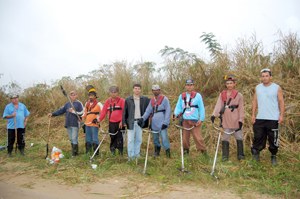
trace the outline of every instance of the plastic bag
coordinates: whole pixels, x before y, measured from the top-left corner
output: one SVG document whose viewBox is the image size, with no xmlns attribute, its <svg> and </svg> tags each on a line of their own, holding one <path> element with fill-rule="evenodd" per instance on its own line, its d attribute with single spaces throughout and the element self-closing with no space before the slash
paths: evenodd
<svg viewBox="0 0 300 199">
<path fill-rule="evenodd" d="M 59 160 L 65 156 L 63 155 L 61 149 L 58 148 L 54 146 L 52 149 L 51 154 L 50 164 L 59 163 L 57 162 L 61 161 Z"/>
</svg>

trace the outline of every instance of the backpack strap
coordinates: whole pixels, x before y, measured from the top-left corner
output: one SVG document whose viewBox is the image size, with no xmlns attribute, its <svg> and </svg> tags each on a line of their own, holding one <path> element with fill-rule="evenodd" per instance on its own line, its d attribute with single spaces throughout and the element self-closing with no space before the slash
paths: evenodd
<svg viewBox="0 0 300 199">
<path fill-rule="evenodd" d="M 151 104 L 153 109 L 152 113 L 154 114 L 159 112 L 163 112 L 167 111 L 165 109 L 159 110 L 158 109 L 158 105 L 159 107 L 164 99 L 164 95 L 159 95 L 157 101 L 154 96 L 151 100 Z"/>
</svg>

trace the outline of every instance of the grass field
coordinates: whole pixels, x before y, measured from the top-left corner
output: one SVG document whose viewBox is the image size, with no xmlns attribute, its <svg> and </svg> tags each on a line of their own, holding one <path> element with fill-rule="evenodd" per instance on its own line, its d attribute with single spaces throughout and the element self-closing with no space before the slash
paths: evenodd
<svg viewBox="0 0 300 199">
<path fill-rule="evenodd" d="M 209 150 L 209 158 L 197 153 L 192 141 L 190 156 L 184 156 L 184 164 L 189 173 L 180 172 L 177 168 L 181 168 L 181 163 L 179 135 L 175 129 L 171 128 L 169 132 L 171 140 L 171 159 L 166 158 L 164 151 L 161 151 L 161 155 L 158 159 L 153 157 L 153 145 L 151 141 L 150 145 L 146 176 L 142 174 L 145 158 L 147 139 L 147 134 L 143 134 L 143 142 L 141 150 L 141 158 L 136 161 L 128 162 L 126 151 L 123 157 L 118 155 L 112 156 L 109 151 L 109 144 L 110 140 L 107 136 L 101 147 L 100 155 L 95 157 L 92 163 L 98 166 L 95 170 L 91 168 L 90 155 L 85 155 L 84 144 L 84 134 L 80 130 L 80 156 L 72 158 L 70 154 L 70 146 L 65 129 L 59 127 L 62 125 L 59 118 L 53 119 L 53 125 L 50 129 L 50 136 L 49 145 L 50 151 L 53 146 L 60 148 L 65 156 L 58 164 L 51 165 L 48 161 L 44 159 L 46 152 L 46 142 L 43 138 L 47 137 L 47 119 L 45 118 L 37 123 L 28 127 L 26 139 L 27 140 L 26 153 L 25 157 L 20 156 L 19 153 L 13 154 L 14 158 L 6 158 L 6 151 L 0 151 L 0 163 L 11 162 L 29 165 L 25 167 L 16 165 L 13 171 L 18 172 L 30 173 L 34 172 L 44 179 L 56 179 L 61 180 L 65 183 L 71 185 L 84 183 L 95 182 L 100 179 L 120 176 L 143 181 L 156 182 L 162 185 L 187 184 L 194 184 L 204 187 L 213 187 L 224 190 L 229 188 L 242 196 L 247 193 L 251 192 L 255 192 L 281 198 L 300 198 L 300 156 L 297 150 L 297 146 L 290 145 L 288 149 L 280 150 L 278 156 L 279 166 L 272 167 L 270 161 L 270 153 L 265 149 L 261 155 L 261 162 L 257 163 L 251 160 L 250 147 L 246 143 L 245 147 L 246 159 L 242 161 L 236 160 L 236 148 L 232 138 L 230 154 L 230 161 L 226 162 L 221 162 L 221 149 L 219 149 L 219 153 L 217 161 L 215 174 L 220 178 L 216 179 L 210 175 L 212 167 L 215 147 L 215 143 L 208 146 Z M 5 126 L 2 122 L 0 140 L 0 144 L 4 145 L 6 141 Z M 4 175 L 8 170 L 0 165 L 0 175 Z M 32 147 L 29 145 L 33 143 Z"/>
</svg>

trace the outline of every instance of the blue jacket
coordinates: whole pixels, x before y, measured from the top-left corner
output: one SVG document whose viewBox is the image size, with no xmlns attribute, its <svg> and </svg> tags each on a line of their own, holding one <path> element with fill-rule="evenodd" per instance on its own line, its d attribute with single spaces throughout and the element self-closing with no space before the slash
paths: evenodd
<svg viewBox="0 0 300 199">
<path fill-rule="evenodd" d="M 168 99 L 165 95 L 164 98 L 161 103 L 157 108 L 157 111 L 162 110 L 166 110 L 163 112 L 159 112 L 153 113 L 153 108 L 151 102 L 149 103 L 145 112 L 143 116 L 141 117 L 145 120 L 148 119 L 151 114 L 153 114 L 151 124 L 151 129 L 154 131 L 160 131 L 163 124 L 167 125 L 168 126 L 170 122 L 171 110 L 170 104 Z"/>
<path fill-rule="evenodd" d="M 186 109 L 183 115 L 183 119 L 186 120 L 191 120 L 200 121 L 198 120 L 204 121 L 205 117 L 205 110 L 203 101 L 202 97 L 198 92 L 195 97 L 191 100 L 191 105 L 198 105 L 198 108 L 194 107 L 188 108 Z M 185 104 L 183 99 L 182 98 L 182 94 L 181 94 L 178 99 L 175 110 L 174 111 L 175 116 L 177 116 L 182 113 L 185 107 Z M 186 100 L 188 104 L 190 98 L 190 94 L 188 93 L 186 93 Z"/>
<path fill-rule="evenodd" d="M 69 112 L 68 109 L 72 108 L 72 107 L 70 103 L 71 102 L 67 102 L 64 106 L 52 113 L 52 116 L 58 116 L 64 114 L 65 114 L 65 127 L 79 127 L 79 123 L 77 115 L 74 113 Z M 83 113 L 83 106 L 81 102 L 77 100 L 74 103 L 73 101 L 73 105 L 76 110 L 77 113 L 80 117 Z"/>
</svg>

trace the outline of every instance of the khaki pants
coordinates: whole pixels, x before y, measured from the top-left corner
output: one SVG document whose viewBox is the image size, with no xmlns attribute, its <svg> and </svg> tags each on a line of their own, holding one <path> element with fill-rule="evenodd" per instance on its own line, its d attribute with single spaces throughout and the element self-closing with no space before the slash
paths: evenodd
<svg viewBox="0 0 300 199">
<path fill-rule="evenodd" d="M 204 140 L 201 134 L 201 128 L 200 130 L 201 125 L 194 127 L 191 131 L 183 130 L 183 148 L 185 149 L 189 149 L 190 147 L 190 133 L 192 133 L 193 138 L 196 145 L 197 151 L 204 152 L 206 152 L 206 148 Z M 190 128 L 196 124 L 196 122 L 188 120 L 184 120 L 183 123 L 183 127 L 188 128 Z"/>
</svg>

